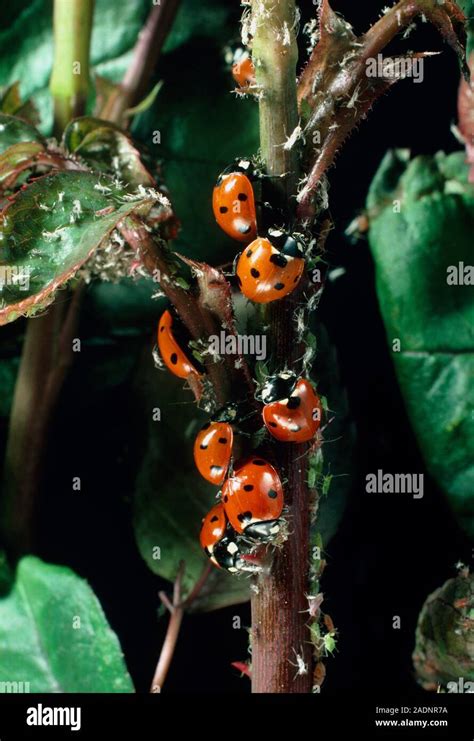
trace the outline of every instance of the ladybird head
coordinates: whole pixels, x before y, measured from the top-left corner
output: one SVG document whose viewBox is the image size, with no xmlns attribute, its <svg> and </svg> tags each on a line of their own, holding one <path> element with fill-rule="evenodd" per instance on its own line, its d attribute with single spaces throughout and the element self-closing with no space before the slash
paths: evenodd
<svg viewBox="0 0 474 741">
<path fill-rule="evenodd" d="M 262 543 L 267 543 L 272 541 L 277 537 L 280 532 L 281 527 L 280 522 L 277 518 L 273 520 L 270 520 L 255 522 L 247 526 L 244 531 L 243 536 L 251 541 Z"/>
<path fill-rule="evenodd" d="M 297 240 L 295 236 L 281 229 L 272 228 L 268 230 L 268 237 L 273 246 L 283 255 L 289 258 L 304 258 L 304 247 L 301 241 Z"/>
<path fill-rule="evenodd" d="M 297 375 L 290 371 L 284 371 L 267 379 L 260 393 L 261 400 L 265 405 L 282 399 L 289 398 L 295 387 L 297 382 Z"/>
</svg>

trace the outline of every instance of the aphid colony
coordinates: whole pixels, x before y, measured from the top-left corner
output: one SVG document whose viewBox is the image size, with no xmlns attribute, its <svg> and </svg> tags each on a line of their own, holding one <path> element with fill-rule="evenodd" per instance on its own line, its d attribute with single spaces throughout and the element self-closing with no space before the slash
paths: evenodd
<svg viewBox="0 0 474 741">
<path fill-rule="evenodd" d="M 209 482 L 220 488 L 217 502 L 203 520 L 200 536 L 201 545 L 213 564 L 230 572 L 255 571 L 260 568 L 255 553 L 259 546 L 274 543 L 282 531 L 282 514 L 284 506 L 283 486 L 275 468 L 257 453 L 251 452 L 234 460 L 235 436 L 240 430 L 239 405 L 230 403 L 208 421 L 197 435 L 194 445 L 194 460 L 199 473 Z M 222 172 L 215 185 L 212 198 L 212 206 L 217 223 L 227 235 L 246 245 L 235 261 L 235 274 L 239 290 L 254 303 L 267 303 L 281 298 L 294 291 L 302 276 L 305 264 L 303 248 L 295 237 L 282 228 L 268 228 L 264 236 L 259 235 L 256 201 L 253 184 L 259 176 L 249 161 L 241 160 Z M 271 436 L 282 443 L 305 443 L 314 438 L 321 424 L 322 404 L 310 381 L 286 371 L 268 378 L 258 396 L 262 404 L 262 421 Z M 165 366 L 178 378 L 200 377 L 203 373 L 197 361 L 191 361 L 182 348 L 179 339 L 180 324 L 174 326 L 173 315 L 166 309 L 158 323 L 158 347 Z M 233 66 L 234 77 L 243 89 L 254 84 L 254 70 L 250 58 L 244 57 Z"/>
</svg>

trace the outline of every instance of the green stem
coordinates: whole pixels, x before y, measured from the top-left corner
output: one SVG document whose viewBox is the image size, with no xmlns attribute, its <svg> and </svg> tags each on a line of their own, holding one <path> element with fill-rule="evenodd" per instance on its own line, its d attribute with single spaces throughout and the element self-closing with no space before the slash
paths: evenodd
<svg viewBox="0 0 474 741">
<path fill-rule="evenodd" d="M 54 134 L 59 137 L 70 119 L 84 114 L 89 87 L 89 59 L 94 0 L 54 0 L 54 57 L 52 74 L 50 82 L 50 90 L 54 103 Z"/>
<path fill-rule="evenodd" d="M 281 477 L 285 480 L 285 500 L 289 510 L 289 536 L 283 547 L 275 551 L 271 573 L 258 577 L 258 589 L 252 598 L 252 691 L 259 693 L 310 693 L 312 682 L 312 654 L 307 625 L 307 600 L 309 557 L 309 509 L 310 495 L 306 486 L 305 446 L 275 445 L 273 451 Z M 296 77 L 297 49 L 295 35 L 295 4 L 293 0 L 254 0 L 252 8 L 254 32 L 252 54 L 261 93 L 259 102 L 261 155 L 269 175 L 276 176 L 270 180 L 271 197 L 291 216 L 294 210 L 298 176 L 298 145 L 286 150 L 283 145 L 298 125 Z M 296 306 L 293 295 L 270 306 L 269 317 L 274 353 L 281 361 L 281 366 L 296 360 L 302 350 L 297 341 L 291 317 Z M 306 672 L 296 670 L 297 655 L 303 661 Z"/>
</svg>

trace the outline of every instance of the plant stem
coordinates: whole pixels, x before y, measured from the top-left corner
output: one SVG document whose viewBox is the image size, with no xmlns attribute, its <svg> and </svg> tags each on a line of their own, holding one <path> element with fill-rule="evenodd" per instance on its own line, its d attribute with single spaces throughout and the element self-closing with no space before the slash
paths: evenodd
<svg viewBox="0 0 474 741">
<path fill-rule="evenodd" d="M 172 603 L 164 592 L 160 592 L 159 596 L 162 602 L 168 610 L 170 614 L 170 618 L 165 638 L 155 671 L 150 690 L 151 693 L 161 692 L 173 658 L 179 635 L 182 622 L 186 609 L 190 607 L 199 594 L 206 582 L 210 572 L 210 564 L 206 565 L 201 575 L 186 599 L 182 601 L 181 589 L 185 568 L 184 562 L 180 562 L 174 585 Z"/>
<path fill-rule="evenodd" d="M 116 93 L 111 95 L 101 112 L 100 117 L 113 121 L 121 125 L 125 124 L 124 115 L 127 110 L 138 103 L 145 94 L 146 89 L 174 20 L 181 0 L 161 0 L 160 4 L 153 6 L 146 23 L 140 34 L 134 49 L 132 61 Z"/>
<path fill-rule="evenodd" d="M 54 0 L 54 57 L 52 74 L 50 82 L 50 90 L 54 103 L 54 134 L 59 137 L 67 124 L 71 119 L 84 113 L 88 94 L 90 77 L 89 66 L 90 38 L 91 36 L 94 0 Z"/>
<path fill-rule="evenodd" d="M 73 359 L 72 342 L 77 330 L 77 313 L 68 312 L 73 321 L 64 321 L 67 303 L 58 301 L 47 313 L 40 317 L 28 320 L 21 361 L 16 383 L 10 419 L 3 480 L 2 528 L 5 540 L 13 554 L 17 555 L 31 550 L 33 543 L 33 524 L 35 499 L 41 479 L 45 450 L 51 419 L 65 378 Z M 72 296 L 71 306 L 80 301 L 80 286 Z"/>
<path fill-rule="evenodd" d="M 289 509 L 289 536 L 282 548 L 276 549 L 270 574 L 259 576 L 257 582 L 258 592 L 252 598 L 252 691 L 258 693 L 303 693 L 311 691 L 312 675 L 311 666 L 312 654 L 304 610 L 308 608 L 305 596 L 308 586 L 309 548 L 309 493 L 307 489 L 304 453 L 306 446 L 274 445 L 278 471 L 285 482 L 285 501 Z M 297 46 L 294 32 L 295 8 L 294 0 L 254 0 L 252 8 L 254 32 L 252 52 L 259 87 L 263 91 L 259 102 L 261 152 L 268 174 L 279 178 L 271 180 L 273 194 L 287 213 L 293 211 L 298 177 L 298 153 L 296 146 L 289 150 L 282 146 L 298 124 L 296 80 Z M 269 313 L 273 346 L 282 366 L 296 359 L 302 352 L 297 343 L 291 318 L 297 297 L 275 302 Z M 298 653 L 307 668 L 307 673 L 297 674 L 294 665 Z"/>
</svg>

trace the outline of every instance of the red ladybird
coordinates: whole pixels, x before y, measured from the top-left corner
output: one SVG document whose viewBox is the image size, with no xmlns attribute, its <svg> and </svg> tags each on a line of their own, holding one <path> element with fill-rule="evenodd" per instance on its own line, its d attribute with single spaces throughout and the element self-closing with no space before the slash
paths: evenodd
<svg viewBox="0 0 474 741">
<path fill-rule="evenodd" d="M 256 238 L 257 232 L 257 219 L 254 192 L 250 177 L 251 173 L 251 162 L 242 160 L 228 168 L 219 176 L 213 191 L 212 203 L 215 219 L 224 232 L 234 239 L 241 242 L 249 242 Z"/>
<path fill-rule="evenodd" d="M 248 53 L 249 52 L 244 52 L 237 58 L 232 66 L 232 74 L 235 80 L 242 89 L 255 85 L 256 81 L 254 64 Z"/>
<path fill-rule="evenodd" d="M 236 265 L 237 282 L 242 293 L 249 299 L 257 303 L 267 303 L 281 298 L 291 293 L 296 287 L 302 276 L 305 264 L 302 249 L 293 238 L 289 237 L 285 240 L 283 249 L 279 249 L 269 239 L 257 237 L 241 254 Z"/>
<path fill-rule="evenodd" d="M 233 476 L 229 477 L 223 487 L 222 496 L 225 512 L 231 525 L 237 533 L 244 534 L 246 538 L 262 542 L 267 542 L 273 539 L 280 530 L 279 520 L 284 504 L 282 484 L 276 470 L 267 462 L 260 457 L 256 456 L 251 458 L 234 472 Z"/>
<path fill-rule="evenodd" d="M 303 378 L 298 379 L 296 375 L 291 373 L 283 373 L 269 379 L 263 388 L 261 396 L 264 403 L 262 414 L 265 425 L 272 436 L 281 442 L 293 442 L 302 443 L 313 439 L 320 426 L 322 417 L 322 406 L 321 401 L 309 381 Z"/>
<path fill-rule="evenodd" d="M 260 565 L 252 560 L 247 561 L 248 547 L 229 525 L 223 504 L 219 501 L 208 513 L 203 519 L 200 535 L 200 543 L 206 554 L 215 566 L 226 570 L 232 573 L 242 571 L 255 572 L 260 570 Z"/>
<path fill-rule="evenodd" d="M 170 372 L 180 378 L 186 379 L 191 375 L 195 375 L 198 377 L 201 375 L 194 365 L 189 360 L 179 345 L 173 333 L 173 318 L 169 310 L 165 310 L 160 319 L 158 329 L 158 347 L 163 361 Z"/>
<path fill-rule="evenodd" d="M 212 421 L 205 424 L 197 436 L 194 445 L 194 458 L 196 466 L 203 477 L 208 481 L 218 486 L 222 484 L 225 478 L 231 457 L 233 442 L 233 433 L 232 426 L 227 422 Z"/>
</svg>

